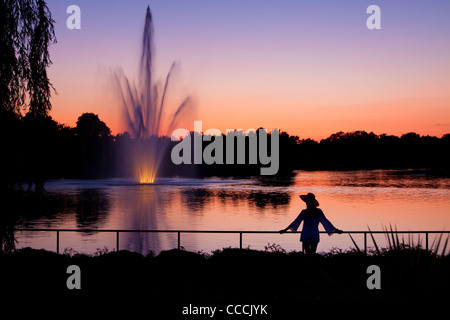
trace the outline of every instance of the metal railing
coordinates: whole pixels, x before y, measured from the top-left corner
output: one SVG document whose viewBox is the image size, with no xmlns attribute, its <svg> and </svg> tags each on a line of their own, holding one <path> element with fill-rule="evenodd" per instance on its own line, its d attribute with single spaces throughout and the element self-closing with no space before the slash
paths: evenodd
<svg viewBox="0 0 450 320">
<path fill-rule="evenodd" d="M 197 233 L 206 234 L 239 234 L 239 248 L 242 249 L 243 239 L 243 234 L 279 234 L 279 231 L 261 231 L 237 230 L 233 231 L 225 230 L 138 230 L 116 229 L 65 229 L 43 228 L 18 228 L 14 231 L 43 232 L 56 232 L 56 251 L 59 255 L 60 241 L 60 233 L 67 232 L 96 233 L 116 233 L 116 251 L 119 251 L 119 237 L 120 233 L 177 233 L 177 248 L 181 250 L 181 234 Z M 425 248 L 428 252 L 429 246 L 429 234 L 448 234 L 450 231 L 390 231 L 343 231 L 342 234 L 364 234 L 364 252 L 367 253 L 367 234 L 373 234 L 425 234 Z M 284 234 L 301 234 L 301 230 L 296 232 L 287 232 Z M 325 231 L 321 231 L 318 233 L 326 233 Z"/>
</svg>

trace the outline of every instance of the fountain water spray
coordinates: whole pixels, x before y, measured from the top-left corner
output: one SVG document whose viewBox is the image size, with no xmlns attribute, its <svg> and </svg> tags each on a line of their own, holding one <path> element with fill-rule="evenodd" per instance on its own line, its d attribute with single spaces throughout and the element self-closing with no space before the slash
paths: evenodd
<svg viewBox="0 0 450 320">
<path fill-rule="evenodd" d="M 186 97 L 169 117 L 166 104 L 169 85 L 177 64 L 173 63 L 163 83 L 153 80 L 153 37 L 154 31 L 151 11 L 148 6 L 146 16 L 142 44 L 142 53 L 140 63 L 138 83 L 131 83 L 121 70 L 113 74 L 114 86 L 119 95 L 123 110 L 126 127 L 133 139 L 132 151 L 126 157 L 132 157 L 132 161 L 136 175 L 140 183 L 153 183 L 155 179 L 163 157 L 170 142 L 169 136 L 176 126 L 182 116 L 191 105 L 190 98 Z"/>
</svg>

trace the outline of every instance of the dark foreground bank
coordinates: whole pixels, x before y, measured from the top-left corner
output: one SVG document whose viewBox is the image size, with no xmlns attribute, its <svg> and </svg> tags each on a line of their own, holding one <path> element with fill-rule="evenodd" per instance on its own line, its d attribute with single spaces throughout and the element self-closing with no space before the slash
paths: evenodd
<svg viewBox="0 0 450 320">
<path fill-rule="evenodd" d="M 366 256 L 356 251 L 336 252 L 311 258 L 297 252 L 287 253 L 272 247 L 265 251 L 230 249 L 219 250 L 209 255 L 179 250 L 164 251 L 157 255 L 143 255 L 127 251 L 111 252 L 100 252 L 96 255 L 70 254 L 58 254 L 42 250 L 26 249 L 17 250 L 12 254 L 0 256 L 0 278 L 3 304 L 7 306 L 9 301 L 24 305 L 38 301 L 46 307 L 67 303 L 77 310 L 90 307 L 110 311 L 120 307 L 133 311 L 145 311 L 147 315 L 159 315 L 148 319 L 232 319 L 249 318 L 249 312 L 253 312 L 251 319 L 282 319 L 286 316 L 302 313 L 305 309 L 319 307 L 320 313 L 335 312 L 336 305 L 346 308 L 369 307 L 373 312 L 382 310 L 389 305 L 395 305 L 400 309 L 406 311 L 428 306 L 435 310 L 444 306 L 438 302 L 449 299 L 450 265 L 449 255 L 436 255 L 421 249 L 400 248 Z M 376 282 L 367 268 L 371 265 L 379 266 L 380 270 L 380 289 L 369 289 L 367 284 Z M 79 266 L 79 282 L 81 289 L 69 289 L 67 283 L 74 284 L 73 271 L 66 273 L 71 265 Z M 207 307 L 216 307 L 213 317 Z"/>
</svg>

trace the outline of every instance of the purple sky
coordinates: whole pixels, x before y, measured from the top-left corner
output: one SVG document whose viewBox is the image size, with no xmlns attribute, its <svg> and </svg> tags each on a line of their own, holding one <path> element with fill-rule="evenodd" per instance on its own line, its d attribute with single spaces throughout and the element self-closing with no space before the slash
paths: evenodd
<svg viewBox="0 0 450 320">
<path fill-rule="evenodd" d="M 192 94 L 198 106 L 192 120 L 202 120 L 205 128 L 217 128 L 224 132 L 228 128 L 278 128 L 291 134 L 319 139 L 338 131 L 364 130 L 399 135 L 410 131 L 439 136 L 450 131 L 450 1 L 372 1 L 231 0 L 163 0 L 157 1 L 73 0 L 69 1 L 49 0 L 48 4 L 56 24 L 57 44 L 51 47 L 52 65 L 48 74 L 58 93 L 53 99 L 52 115 L 56 120 L 73 126 L 82 112 L 95 112 L 117 133 L 123 130 L 120 110 L 108 84 L 107 70 L 121 67 L 132 78 L 136 76 L 146 7 L 150 5 L 155 23 L 156 73 L 163 79 L 173 60 L 179 61 L 182 71 L 174 96 Z M 382 30 L 368 30 L 366 9 L 371 3 L 381 7 Z M 66 29 L 67 7 L 74 4 L 81 8 L 81 30 Z"/>
</svg>

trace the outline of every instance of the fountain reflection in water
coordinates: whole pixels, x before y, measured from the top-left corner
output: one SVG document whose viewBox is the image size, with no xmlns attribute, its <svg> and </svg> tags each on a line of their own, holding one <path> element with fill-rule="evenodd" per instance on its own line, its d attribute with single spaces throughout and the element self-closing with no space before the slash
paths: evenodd
<svg viewBox="0 0 450 320">
<path fill-rule="evenodd" d="M 191 97 L 186 97 L 177 107 L 172 109 L 172 113 L 168 115 L 170 109 L 167 102 L 169 90 L 177 65 L 173 63 L 166 77 L 164 82 L 153 80 L 153 37 L 154 31 L 151 11 L 148 6 L 146 16 L 142 44 L 142 52 L 139 71 L 138 83 L 131 82 L 121 70 L 113 73 L 114 90 L 119 94 L 120 102 L 124 111 L 124 118 L 127 129 L 133 138 L 132 144 L 124 156 L 129 157 L 134 168 L 134 173 L 140 182 L 145 184 L 154 182 L 166 150 L 169 146 L 170 136 L 182 117 L 191 107 Z"/>
</svg>

